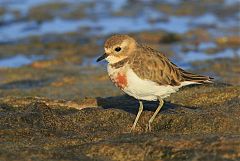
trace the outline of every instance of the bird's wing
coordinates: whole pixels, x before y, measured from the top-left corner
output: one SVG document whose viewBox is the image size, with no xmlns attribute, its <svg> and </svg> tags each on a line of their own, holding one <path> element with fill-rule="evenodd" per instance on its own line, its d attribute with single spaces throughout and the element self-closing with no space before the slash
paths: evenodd
<svg viewBox="0 0 240 161">
<path fill-rule="evenodd" d="M 161 53 L 149 47 L 141 45 L 138 49 L 132 56 L 133 56 L 129 62 L 130 66 L 133 70 L 141 79 L 150 80 L 159 84 L 160 85 L 170 85 L 177 86 L 184 80 L 182 76 L 181 75 L 181 70 L 177 66 L 170 62 L 170 60 L 165 56 Z"/>
<path fill-rule="evenodd" d="M 177 66 L 173 63 L 164 55 L 160 52 L 153 49 L 149 47 L 141 45 L 142 46 L 139 46 L 137 51 L 132 55 L 132 57 L 129 62 L 130 66 L 137 75 L 141 78 L 146 80 L 150 80 L 159 84 L 160 85 L 166 85 L 179 86 L 182 82 L 187 81 L 199 83 L 211 83 L 213 78 L 196 74 L 191 73 L 184 70 Z"/>
</svg>

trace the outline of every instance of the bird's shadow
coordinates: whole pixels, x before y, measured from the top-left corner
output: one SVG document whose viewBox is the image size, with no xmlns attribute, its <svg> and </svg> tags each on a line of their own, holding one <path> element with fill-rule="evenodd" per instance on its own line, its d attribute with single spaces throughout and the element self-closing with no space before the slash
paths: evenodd
<svg viewBox="0 0 240 161">
<path fill-rule="evenodd" d="M 97 97 L 97 105 L 105 109 L 116 108 L 114 109 L 119 109 L 135 114 L 138 112 L 139 102 L 139 101 L 127 95 L 120 95 L 122 96 L 109 97 L 105 98 Z M 165 101 L 163 108 L 162 107 L 161 112 L 171 113 L 180 109 L 194 110 L 198 108 L 196 107 L 188 107 L 172 103 L 168 102 Z M 144 110 L 150 111 L 154 112 L 160 103 L 157 101 L 143 101 Z"/>
<path fill-rule="evenodd" d="M 138 112 L 139 103 L 138 100 L 134 99 L 134 98 L 127 95 L 122 95 L 120 96 L 119 96 L 103 98 L 99 97 L 97 99 L 96 97 L 98 106 L 99 106 L 105 109 L 114 108 L 119 109 L 135 114 Z M 185 106 L 165 101 L 165 102 L 161 110 L 162 113 L 175 113 L 192 110 L 193 112 L 193 110 L 197 112 L 197 111 L 201 110 L 201 108 L 192 106 Z M 155 111 L 158 106 L 158 101 L 143 101 L 144 106 L 144 110 L 151 111 Z M 202 86 L 211 87 L 215 87 L 219 88 L 227 86 L 231 86 L 228 84 L 219 82 L 215 82 L 213 83 L 200 85 Z M 197 88 L 200 86 L 196 84 L 197 85 L 189 85 L 181 88 L 180 90 L 186 90 L 192 88 Z"/>
</svg>

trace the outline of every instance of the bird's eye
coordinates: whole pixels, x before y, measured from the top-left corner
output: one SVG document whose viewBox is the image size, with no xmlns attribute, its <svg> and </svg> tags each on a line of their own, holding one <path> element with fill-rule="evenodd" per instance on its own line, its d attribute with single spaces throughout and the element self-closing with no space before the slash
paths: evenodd
<svg viewBox="0 0 240 161">
<path fill-rule="evenodd" d="M 119 52 L 121 49 L 120 47 L 117 47 L 116 46 L 115 51 Z"/>
</svg>

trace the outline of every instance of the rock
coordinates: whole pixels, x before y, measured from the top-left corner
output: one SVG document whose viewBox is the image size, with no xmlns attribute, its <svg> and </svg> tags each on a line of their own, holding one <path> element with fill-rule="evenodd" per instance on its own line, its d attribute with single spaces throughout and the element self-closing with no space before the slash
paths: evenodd
<svg viewBox="0 0 240 161">
<path fill-rule="evenodd" d="M 131 127 L 138 109 L 138 102 L 130 97 L 124 95 L 122 96 L 103 98 L 88 98 L 76 101 L 54 100 L 45 98 L 33 97 L 20 98 L 12 97 L 4 97 L 0 99 L 0 131 L 1 135 L 0 160 L 106 160 L 236 160 L 240 158 L 240 97 L 240 90 L 239 86 L 231 86 L 217 83 L 219 84 L 202 85 L 192 86 L 184 88 L 167 99 L 163 108 L 153 123 L 153 132 L 145 132 L 145 125 L 153 113 L 158 103 L 156 102 L 144 102 L 144 111 L 140 118 L 136 131 L 129 133 Z"/>
<path fill-rule="evenodd" d="M 222 47 L 225 46 L 229 47 L 230 46 L 235 47 L 233 46 L 238 47 L 239 47 L 240 43 L 240 37 L 238 36 L 231 36 L 229 37 L 220 37 L 215 39 L 217 40 L 215 40 L 218 45 Z"/>
</svg>

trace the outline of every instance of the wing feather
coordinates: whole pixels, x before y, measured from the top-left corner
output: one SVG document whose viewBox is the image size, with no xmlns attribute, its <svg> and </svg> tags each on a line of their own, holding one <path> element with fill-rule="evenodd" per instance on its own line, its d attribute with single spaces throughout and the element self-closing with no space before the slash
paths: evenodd
<svg viewBox="0 0 240 161">
<path fill-rule="evenodd" d="M 166 56 L 165 56 L 161 53 L 148 47 L 142 45 L 138 47 L 139 50 L 134 53 L 132 58 L 129 63 L 134 72 L 142 79 L 151 80 L 159 84 L 160 85 L 171 85 L 176 86 L 181 84 L 179 83 L 183 80 L 182 78 L 179 70 L 177 66 L 173 65 Z"/>
<path fill-rule="evenodd" d="M 146 80 L 150 80 L 159 84 L 160 85 L 166 85 L 179 86 L 182 82 L 186 81 L 190 81 L 198 83 L 206 83 L 213 82 L 210 80 L 214 78 L 212 78 L 207 76 L 203 76 L 191 73 L 184 70 L 180 68 L 169 60 L 164 54 L 149 47 L 141 45 L 139 45 L 138 50 L 133 54 L 131 59 L 129 59 L 129 62 L 130 66 L 137 75 L 141 78 Z"/>
</svg>

